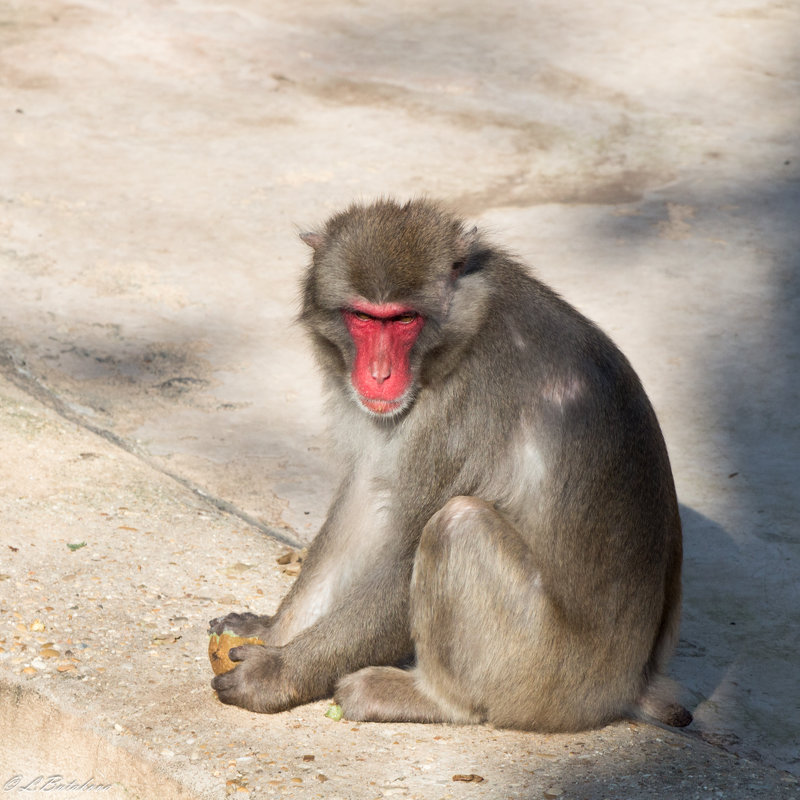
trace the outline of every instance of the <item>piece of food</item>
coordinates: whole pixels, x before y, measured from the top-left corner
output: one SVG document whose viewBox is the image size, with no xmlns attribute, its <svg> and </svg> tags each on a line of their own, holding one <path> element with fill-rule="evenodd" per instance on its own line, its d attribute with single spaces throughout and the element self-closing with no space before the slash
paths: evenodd
<svg viewBox="0 0 800 800">
<path fill-rule="evenodd" d="M 296 577 L 300 572 L 302 568 L 302 564 L 307 554 L 307 548 L 302 548 L 301 550 L 291 549 L 285 552 L 276 559 L 276 563 L 281 565 L 283 573 L 291 577 Z"/>
<path fill-rule="evenodd" d="M 337 704 L 332 704 L 327 710 L 324 716 L 333 720 L 338 721 L 342 718 L 343 712 L 342 706 Z"/>
<path fill-rule="evenodd" d="M 264 644 L 263 640 L 256 637 L 241 637 L 229 630 L 224 630 L 222 634 L 212 633 L 209 640 L 208 653 L 213 672 L 217 675 L 231 671 L 238 663 L 231 661 L 228 654 L 230 649 L 245 644 Z"/>
</svg>

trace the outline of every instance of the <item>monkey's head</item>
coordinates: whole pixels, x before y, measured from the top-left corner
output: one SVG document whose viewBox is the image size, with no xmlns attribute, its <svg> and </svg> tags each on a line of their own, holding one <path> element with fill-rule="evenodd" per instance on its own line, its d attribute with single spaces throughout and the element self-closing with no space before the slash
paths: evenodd
<svg viewBox="0 0 800 800">
<path fill-rule="evenodd" d="M 465 232 L 461 222 L 427 201 L 414 201 L 401 205 L 387 199 L 369 206 L 355 205 L 330 219 L 322 232 L 300 234 L 303 241 L 314 249 L 314 256 L 305 278 L 301 318 L 313 336 L 322 365 L 335 382 L 348 390 L 366 412 L 386 419 L 400 414 L 412 405 L 432 361 L 439 353 L 462 349 L 478 328 L 477 316 L 482 315 L 488 290 L 480 274 L 481 267 L 475 231 Z"/>
</svg>

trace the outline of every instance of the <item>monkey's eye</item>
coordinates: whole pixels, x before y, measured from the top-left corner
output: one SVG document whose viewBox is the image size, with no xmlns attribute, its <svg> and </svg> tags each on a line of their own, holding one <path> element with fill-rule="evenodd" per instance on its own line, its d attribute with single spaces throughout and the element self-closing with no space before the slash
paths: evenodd
<svg viewBox="0 0 800 800">
<path fill-rule="evenodd" d="M 409 324 L 415 321 L 418 315 L 414 312 L 407 312 L 394 317 L 394 321 L 398 322 L 402 324 Z"/>
<path fill-rule="evenodd" d="M 353 310 L 355 311 L 350 312 L 354 318 L 363 321 L 369 321 L 373 319 L 370 315 L 363 312 Z"/>
</svg>

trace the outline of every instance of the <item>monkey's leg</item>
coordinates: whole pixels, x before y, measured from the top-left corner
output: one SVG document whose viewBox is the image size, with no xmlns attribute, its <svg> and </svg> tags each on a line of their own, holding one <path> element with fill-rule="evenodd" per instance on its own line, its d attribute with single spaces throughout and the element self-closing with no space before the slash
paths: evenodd
<svg viewBox="0 0 800 800">
<path fill-rule="evenodd" d="M 273 713 L 299 704 L 330 695 L 341 677 L 368 664 L 396 663 L 410 653 L 411 645 L 408 628 L 408 577 L 403 579 L 403 567 L 398 565 L 393 576 L 380 572 L 374 579 L 360 583 L 320 619 L 283 646 L 244 645 L 230 650 L 230 658 L 239 663 L 236 668 L 213 679 L 212 685 L 221 701 L 256 711 Z"/>
<path fill-rule="evenodd" d="M 478 722 L 494 716 L 492 707 L 504 705 L 504 694 L 519 694 L 518 673 L 527 673 L 532 666 L 530 654 L 534 651 L 542 608 L 547 605 L 529 550 L 515 529 L 488 504 L 473 497 L 455 497 L 426 524 L 417 553 L 411 589 L 411 631 L 416 646 L 417 666 L 409 672 L 390 668 L 362 670 L 341 680 L 335 695 L 347 718 L 377 721 L 417 721 Z"/>
</svg>

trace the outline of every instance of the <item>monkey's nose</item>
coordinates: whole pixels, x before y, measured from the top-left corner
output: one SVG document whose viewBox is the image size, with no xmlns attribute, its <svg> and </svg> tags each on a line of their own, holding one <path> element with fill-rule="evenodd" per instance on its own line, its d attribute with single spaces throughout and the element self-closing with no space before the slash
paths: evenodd
<svg viewBox="0 0 800 800">
<path fill-rule="evenodd" d="M 370 368 L 371 376 L 379 386 L 391 376 L 391 360 L 384 354 L 380 354 L 372 363 Z"/>
</svg>

